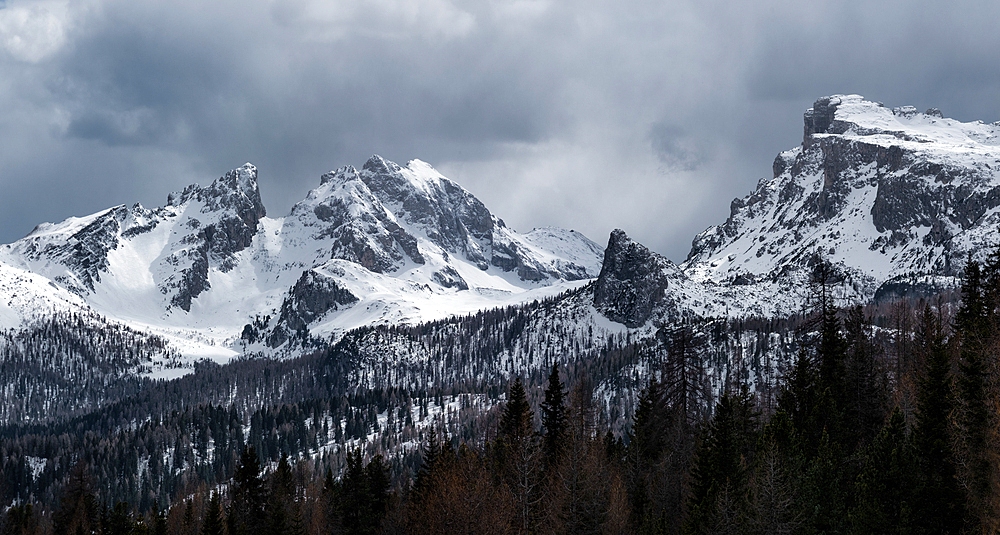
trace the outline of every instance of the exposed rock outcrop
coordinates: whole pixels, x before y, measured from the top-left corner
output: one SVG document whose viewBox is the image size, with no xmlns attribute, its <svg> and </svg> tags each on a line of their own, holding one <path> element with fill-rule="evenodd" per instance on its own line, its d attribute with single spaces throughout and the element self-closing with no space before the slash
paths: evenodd
<svg viewBox="0 0 1000 535">
<path fill-rule="evenodd" d="M 672 262 L 629 238 L 624 231 L 616 229 L 611 234 L 605 253 L 603 268 L 597 280 L 594 291 L 594 304 L 607 318 L 630 327 L 640 327 L 652 316 L 655 308 L 663 303 L 672 279 L 683 278 L 683 276 Z"/>
</svg>

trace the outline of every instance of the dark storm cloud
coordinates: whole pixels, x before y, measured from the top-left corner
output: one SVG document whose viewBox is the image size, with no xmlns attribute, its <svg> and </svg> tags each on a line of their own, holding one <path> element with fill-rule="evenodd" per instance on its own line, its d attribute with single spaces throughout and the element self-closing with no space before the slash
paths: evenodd
<svg viewBox="0 0 1000 535">
<path fill-rule="evenodd" d="M 682 260 L 695 233 L 726 218 L 730 199 L 746 194 L 769 169 L 775 154 L 800 142 L 802 113 L 818 96 L 855 92 L 890 105 L 934 106 L 961 120 L 1000 119 L 1000 36 L 990 28 L 1000 9 L 986 2 L 949 3 L 947 11 L 929 3 L 797 2 L 772 1 L 741 5 L 718 1 L 639 1 L 626 9 L 604 2 L 583 0 L 570 6 L 542 0 L 493 2 L 374 0 L 250 2 L 11 1 L 0 15 L 0 185 L 0 242 L 15 240 L 40 222 L 90 213 L 118 203 L 162 204 L 166 194 L 191 182 L 205 183 L 248 160 L 258 165 L 268 215 L 281 216 L 330 168 L 362 164 L 373 152 L 403 163 L 412 157 L 426 160 L 480 196 L 493 211 L 520 230 L 547 224 L 576 228 L 601 243 L 615 226 L 676 260 Z"/>
</svg>

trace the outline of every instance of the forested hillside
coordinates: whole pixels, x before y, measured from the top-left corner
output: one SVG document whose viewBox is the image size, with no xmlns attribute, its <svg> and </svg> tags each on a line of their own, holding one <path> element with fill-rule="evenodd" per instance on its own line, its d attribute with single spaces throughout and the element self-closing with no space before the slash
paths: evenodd
<svg viewBox="0 0 1000 535">
<path fill-rule="evenodd" d="M 100 411 L 46 425 L 6 427 L 2 433 L 5 528 L 9 533 L 64 533 L 79 527 L 101 533 L 241 533 L 244 525 L 267 526 L 271 533 L 480 532 L 806 533 L 819 532 L 923 532 L 927 526 L 949 526 L 952 533 L 993 529 L 997 483 L 996 363 L 990 357 L 999 332 L 1000 270 L 994 261 L 983 268 L 972 262 L 958 302 L 953 295 L 842 309 L 837 299 L 837 272 L 823 263 L 813 273 L 811 313 L 783 320 L 691 320 L 647 338 L 568 336 L 548 307 L 571 312 L 573 296 L 413 327 L 360 329 L 326 350 L 287 361 L 246 360 L 226 366 L 202 365 L 196 373 L 176 381 L 156 383 Z M 537 356 L 507 360 L 523 349 Z"/>
</svg>

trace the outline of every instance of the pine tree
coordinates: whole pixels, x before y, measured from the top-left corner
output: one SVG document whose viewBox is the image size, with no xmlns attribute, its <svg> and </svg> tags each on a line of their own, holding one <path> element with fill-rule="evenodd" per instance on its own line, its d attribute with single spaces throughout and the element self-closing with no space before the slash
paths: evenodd
<svg viewBox="0 0 1000 535">
<path fill-rule="evenodd" d="M 988 358 L 992 334 L 990 326 L 997 321 L 991 306 L 987 306 L 984 285 L 993 285 L 992 281 L 984 283 L 982 270 L 977 262 L 969 260 L 962 288 L 962 304 L 955 318 L 955 328 L 960 344 L 956 402 L 958 415 L 960 451 L 962 471 L 960 475 L 965 482 L 968 494 L 969 510 L 967 531 L 976 532 L 997 521 L 997 514 L 990 511 L 991 478 L 993 470 L 988 436 L 991 425 L 987 393 L 987 369 L 984 361 Z M 999 276 L 991 273 L 990 277 Z"/>
<path fill-rule="evenodd" d="M 389 469 L 382 454 L 376 454 L 365 467 L 365 473 L 372 513 L 371 525 L 376 528 L 381 525 L 382 521 L 389 509 L 390 491 L 391 483 Z"/>
<path fill-rule="evenodd" d="M 291 506 L 295 498 L 295 485 L 290 466 L 288 462 L 287 455 L 283 455 L 275 471 L 270 477 L 270 489 L 267 502 L 267 530 L 269 535 L 286 535 L 291 518 Z"/>
<path fill-rule="evenodd" d="M 421 465 L 417 472 L 412 489 L 410 502 L 413 507 L 419 509 L 426 496 L 433 486 L 434 472 L 441 454 L 441 445 L 438 439 L 437 432 L 432 429 L 429 433 L 426 443 L 424 445 L 421 456 Z"/>
<path fill-rule="evenodd" d="M 536 521 L 540 490 L 540 470 L 541 454 L 533 424 L 533 414 L 520 378 L 517 378 L 511 387 L 508 401 L 504 409 L 499 425 L 497 446 L 503 478 L 510 489 L 516 509 L 516 523 L 513 527 L 517 533 L 529 533 L 533 531 Z"/>
<path fill-rule="evenodd" d="M 845 448 L 849 451 L 855 451 L 859 448 L 864 447 L 879 433 L 888 415 L 888 386 L 884 373 L 876 359 L 878 352 L 869 335 L 871 324 L 865 317 L 861 306 L 857 306 L 849 310 L 845 324 L 847 335 L 847 348 L 846 373 L 844 385 L 846 390 L 844 398 L 845 402 L 844 413 L 846 422 L 850 423 L 845 430 Z"/>
<path fill-rule="evenodd" d="M 100 513 L 96 497 L 93 492 L 90 475 L 83 461 L 79 461 L 73 468 L 54 520 L 55 532 L 67 534 L 96 532 L 99 528 L 100 522 Z"/>
<path fill-rule="evenodd" d="M 665 446 L 665 437 L 667 416 L 662 384 L 656 378 L 651 376 L 645 388 L 640 392 L 637 402 L 629 437 L 629 453 L 637 462 L 646 463 L 651 463 L 659 457 Z"/>
<path fill-rule="evenodd" d="M 517 378 L 511 387 L 510 394 L 501 418 L 499 429 L 499 436 L 508 440 L 513 441 L 528 437 L 534 433 L 533 424 L 533 416 L 530 405 L 527 400 L 524 386 L 520 378 Z"/>
<path fill-rule="evenodd" d="M 102 522 L 103 526 L 101 531 L 102 535 L 132 535 L 135 526 L 129 510 L 129 505 L 124 502 L 118 502 L 114 507 L 106 511 Z"/>
<path fill-rule="evenodd" d="M 167 520 L 166 515 L 163 510 L 160 509 L 158 501 L 154 501 L 153 507 L 151 513 L 151 526 L 150 535 L 167 535 Z"/>
<path fill-rule="evenodd" d="M 720 400 L 708 428 L 706 436 L 698 449 L 692 474 L 693 478 L 689 509 L 690 513 L 684 531 L 688 533 L 719 532 L 718 524 L 727 518 L 739 518 L 741 522 L 746 519 L 749 499 L 749 471 L 757 438 L 757 418 L 749 393 L 742 392 L 735 394 L 726 393 Z M 725 505 L 729 510 L 725 510 L 721 505 Z"/>
<path fill-rule="evenodd" d="M 850 513 L 852 532 L 860 535 L 870 533 L 895 534 L 909 533 L 913 511 L 913 493 L 915 475 L 911 450 L 902 413 L 897 407 L 886 424 L 865 451 L 862 459 L 863 465 L 856 484 L 856 502 Z"/>
</svg>

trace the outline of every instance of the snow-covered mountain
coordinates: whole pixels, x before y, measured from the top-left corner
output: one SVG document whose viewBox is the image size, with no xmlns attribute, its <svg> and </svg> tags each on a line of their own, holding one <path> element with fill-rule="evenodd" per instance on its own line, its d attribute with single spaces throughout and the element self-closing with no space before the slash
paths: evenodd
<svg viewBox="0 0 1000 535">
<path fill-rule="evenodd" d="M 842 298 L 858 303 L 912 293 L 924 293 L 956 286 L 969 256 L 981 260 L 1000 243 L 1000 123 L 964 123 L 943 117 L 935 108 L 921 114 L 911 107 L 888 108 L 853 94 L 821 98 L 804 114 L 804 136 L 800 146 L 779 154 L 773 163 L 774 177 L 761 179 L 753 193 L 732 201 L 730 218 L 696 236 L 685 263 L 666 266 L 655 274 L 670 285 L 643 280 L 648 288 L 662 288 L 658 314 L 649 313 L 625 322 L 674 317 L 679 310 L 711 316 L 778 316 L 800 311 L 808 294 L 804 286 L 814 262 L 821 258 L 831 262 L 846 278 Z M 618 248 L 613 235 L 608 255 Z"/>
<path fill-rule="evenodd" d="M 956 286 L 968 255 L 983 257 L 996 243 L 1000 212 L 1000 124 L 964 123 L 945 118 L 936 109 L 921 113 L 910 107 L 890 108 L 854 95 L 821 98 L 805 114 L 802 144 L 776 157 L 773 177 L 761 180 L 748 197 L 732 201 L 730 218 L 696 236 L 686 262 L 676 265 L 615 230 L 606 250 L 575 231 L 547 228 L 521 234 L 509 228 L 470 193 L 417 159 L 402 167 L 374 155 L 360 170 L 349 166 L 328 173 L 286 217 L 268 218 L 257 187 L 257 169 L 248 163 L 204 187 L 194 185 L 170 195 L 164 207 L 119 206 L 88 216 L 39 226 L 24 239 L 0 248 L 0 328 L 16 329 L 58 311 L 98 317 L 168 341 L 174 367 L 177 354 L 225 362 L 238 355 L 288 355 L 311 342 L 335 340 L 352 328 L 377 324 L 411 324 L 551 297 L 596 280 L 591 290 L 590 323 L 603 326 L 609 320 L 630 329 L 650 329 L 685 316 L 781 316 L 801 311 L 806 298 L 805 282 L 817 258 L 828 260 L 844 275 L 843 297 L 854 302 Z"/>
<path fill-rule="evenodd" d="M 0 307 L 0 327 L 11 329 L 54 311 L 94 311 L 108 319 L 170 339 L 181 353 L 223 361 L 245 352 L 270 352 L 296 337 L 328 338 L 360 325 L 419 322 L 545 297 L 576 287 L 599 273 L 604 249 L 578 232 L 548 228 L 521 234 L 508 227 L 469 192 L 417 159 L 402 167 L 374 155 L 360 171 L 348 166 L 322 176 L 319 185 L 284 218 L 268 219 L 258 191 L 256 167 L 248 163 L 204 187 L 193 185 L 169 195 L 165 207 L 117 206 L 89 216 L 38 225 L 26 238 L 0 248 L 0 285 L 8 298 Z"/>
</svg>

